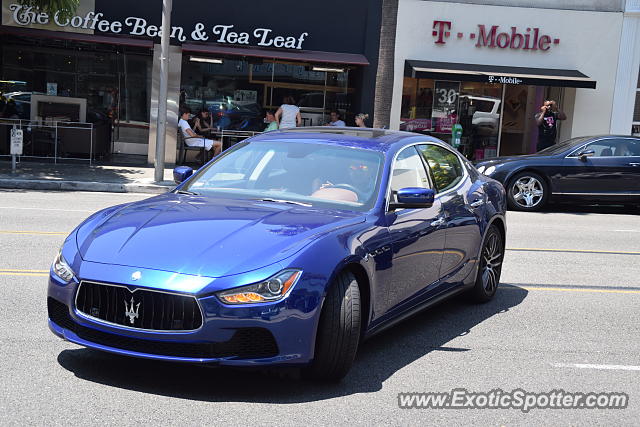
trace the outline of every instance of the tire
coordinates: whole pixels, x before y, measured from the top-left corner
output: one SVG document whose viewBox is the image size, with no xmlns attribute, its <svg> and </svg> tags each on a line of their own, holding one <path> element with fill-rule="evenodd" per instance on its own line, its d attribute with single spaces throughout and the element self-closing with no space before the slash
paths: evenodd
<svg viewBox="0 0 640 427">
<path fill-rule="evenodd" d="M 358 284 L 354 275 L 349 272 L 343 272 L 332 282 L 322 308 L 317 334 L 314 359 L 308 368 L 303 371 L 303 376 L 309 379 L 334 382 L 342 379 L 349 371 L 353 363 L 360 339 L 361 327 L 360 293 Z"/>
<path fill-rule="evenodd" d="M 504 259 L 505 245 L 504 240 L 499 230 L 495 225 L 491 225 L 486 234 L 480 254 L 479 266 L 474 286 L 470 291 L 470 295 L 475 302 L 483 303 L 492 299 L 496 292 L 500 279 L 503 257 Z"/>
<path fill-rule="evenodd" d="M 507 194 L 508 204 L 511 209 L 525 211 L 536 211 L 540 209 L 546 204 L 549 197 L 549 187 L 543 177 L 536 173 L 524 171 L 518 174 L 511 179 L 507 187 Z"/>
</svg>

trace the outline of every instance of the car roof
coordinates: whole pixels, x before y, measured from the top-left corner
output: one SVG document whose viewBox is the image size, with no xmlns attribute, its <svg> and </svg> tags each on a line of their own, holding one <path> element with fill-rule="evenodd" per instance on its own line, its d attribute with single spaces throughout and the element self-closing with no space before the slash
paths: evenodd
<svg viewBox="0 0 640 427">
<path fill-rule="evenodd" d="M 640 140 L 640 136 L 631 135 L 611 134 L 602 134 L 600 135 L 589 136 L 585 136 L 582 138 L 589 139 L 612 138 L 627 138 L 636 139 Z"/>
<path fill-rule="evenodd" d="M 250 140 L 263 142 L 270 141 L 293 141 L 298 142 L 331 144 L 339 146 L 386 152 L 409 143 L 421 141 L 426 142 L 443 142 L 434 137 L 410 132 L 373 128 L 316 126 L 318 127 L 301 127 L 268 132 L 250 138 Z"/>
</svg>

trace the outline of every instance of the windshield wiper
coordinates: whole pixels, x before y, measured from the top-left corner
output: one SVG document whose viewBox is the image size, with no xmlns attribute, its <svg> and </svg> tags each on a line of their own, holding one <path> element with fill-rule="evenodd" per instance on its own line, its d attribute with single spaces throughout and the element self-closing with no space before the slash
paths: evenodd
<svg viewBox="0 0 640 427">
<path fill-rule="evenodd" d="M 200 195 L 200 194 L 195 192 L 184 190 L 178 190 L 174 192 L 178 194 L 195 195 Z"/>
<path fill-rule="evenodd" d="M 312 204 L 295 201 L 278 199 L 270 198 L 259 198 L 257 199 L 252 199 L 252 200 L 269 202 L 284 203 L 292 204 L 297 205 L 308 207 L 312 207 Z"/>
</svg>

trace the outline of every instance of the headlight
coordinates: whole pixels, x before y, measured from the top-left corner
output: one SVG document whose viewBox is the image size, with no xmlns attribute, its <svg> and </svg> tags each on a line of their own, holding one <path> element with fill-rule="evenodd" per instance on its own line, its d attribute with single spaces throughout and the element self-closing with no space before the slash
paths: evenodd
<svg viewBox="0 0 640 427">
<path fill-rule="evenodd" d="M 52 268 L 54 273 L 61 279 L 66 282 L 70 282 L 73 278 L 75 274 L 71 268 L 62 255 L 62 251 L 60 250 L 53 263 Z"/>
<path fill-rule="evenodd" d="M 483 165 L 481 166 L 480 166 L 477 168 L 478 172 L 483 173 L 484 169 L 485 171 L 485 166 Z"/>
<path fill-rule="evenodd" d="M 491 175 L 495 170 L 497 168 L 494 166 L 489 166 L 483 173 L 487 176 Z"/>
<path fill-rule="evenodd" d="M 281 272 L 262 282 L 236 288 L 219 292 L 217 294 L 221 301 L 227 304 L 245 304 L 277 301 L 283 299 L 293 287 L 301 275 L 302 271 L 289 269 Z"/>
</svg>

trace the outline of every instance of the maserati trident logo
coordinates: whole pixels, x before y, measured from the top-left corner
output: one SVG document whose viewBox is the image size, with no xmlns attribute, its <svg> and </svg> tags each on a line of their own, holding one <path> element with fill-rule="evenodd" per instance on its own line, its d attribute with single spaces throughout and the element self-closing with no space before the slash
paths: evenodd
<svg viewBox="0 0 640 427">
<path fill-rule="evenodd" d="M 139 314 L 139 309 L 140 303 L 135 304 L 135 312 L 134 309 L 134 300 L 132 296 L 130 303 L 131 302 L 130 306 L 128 305 L 126 300 L 124 301 L 125 305 L 125 314 L 129 319 L 129 320 L 132 325 L 134 324 L 134 320 L 138 318 Z"/>
<path fill-rule="evenodd" d="M 131 275 L 131 279 L 134 281 L 136 281 L 140 279 L 141 277 L 141 273 L 140 271 L 136 271 Z"/>
</svg>

